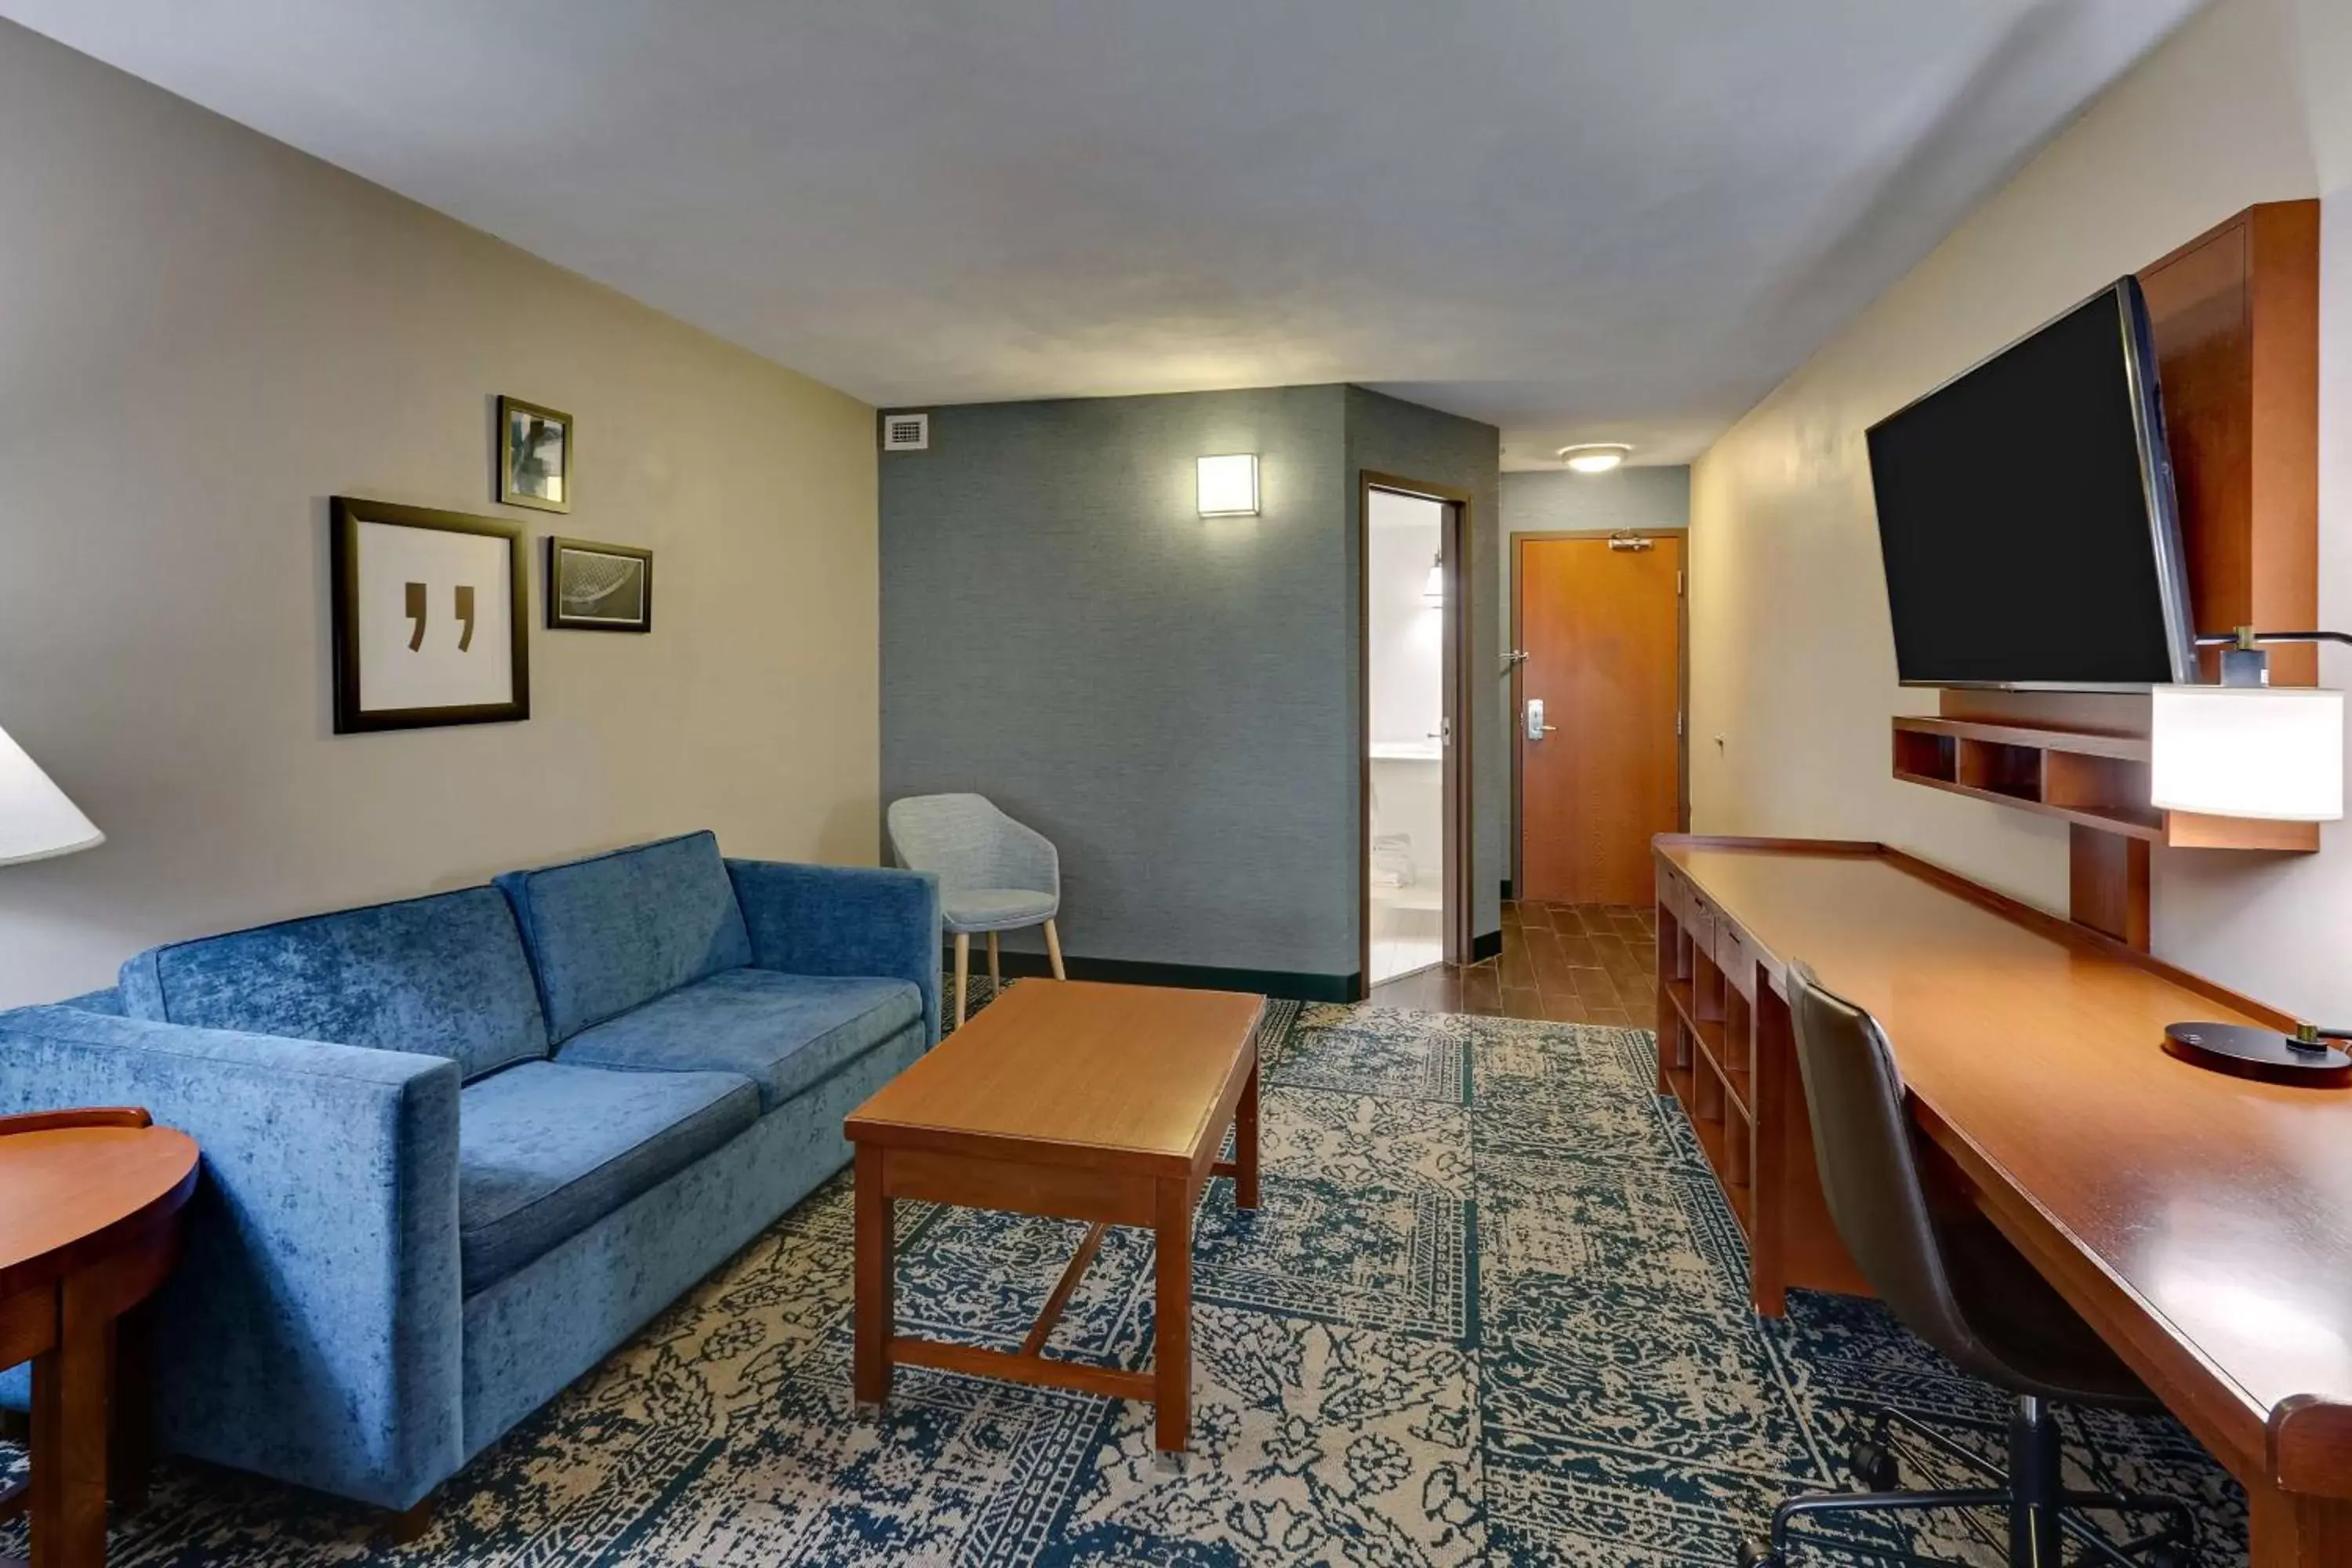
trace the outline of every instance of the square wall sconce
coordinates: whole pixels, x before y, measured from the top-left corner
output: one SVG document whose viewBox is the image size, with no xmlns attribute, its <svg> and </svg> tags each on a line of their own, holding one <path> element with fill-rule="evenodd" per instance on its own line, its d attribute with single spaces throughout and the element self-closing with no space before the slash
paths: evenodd
<svg viewBox="0 0 2352 1568">
<path fill-rule="evenodd" d="M 1201 517 L 1254 516 L 1259 514 L 1258 458 L 1254 453 L 1199 457 L 1197 460 L 1197 509 Z"/>
</svg>

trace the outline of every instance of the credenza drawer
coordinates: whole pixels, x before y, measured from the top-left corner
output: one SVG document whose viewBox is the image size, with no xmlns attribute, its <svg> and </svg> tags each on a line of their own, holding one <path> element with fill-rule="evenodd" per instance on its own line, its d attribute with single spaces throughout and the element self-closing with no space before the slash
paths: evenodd
<svg viewBox="0 0 2352 1568">
<path fill-rule="evenodd" d="M 1737 924 L 1718 912 L 1716 922 L 1713 950 L 1716 961 L 1732 988 L 1752 1003 L 1756 999 L 1757 949 Z"/>
<path fill-rule="evenodd" d="M 1714 906 L 1696 886 L 1685 884 L 1683 895 L 1684 908 L 1679 917 L 1696 950 L 1713 956 L 1717 915 Z"/>
<path fill-rule="evenodd" d="M 1660 859 L 1656 864 L 1657 901 L 1661 909 L 1679 921 L 1686 920 L 1687 882 L 1670 862 Z"/>
</svg>

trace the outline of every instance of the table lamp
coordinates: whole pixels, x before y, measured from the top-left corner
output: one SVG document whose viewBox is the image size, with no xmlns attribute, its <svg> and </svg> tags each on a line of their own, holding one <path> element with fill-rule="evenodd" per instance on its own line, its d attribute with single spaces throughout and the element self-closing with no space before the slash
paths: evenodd
<svg viewBox="0 0 2352 1568">
<path fill-rule="evenodd" d="M 2150 719 L 2151 804 L 2165 810 L 2264 820 L 2336 821 L 2344 816 L 2344 698 L 2340 690 L 2269 687 L 2266 643 L 2352 642 L 2352 635 L 2324 632 L 2263 633 L 2242 626 L 2231 636 L 2200 637 L 2200 646 L 2221 647 L 2221 684 L 2159 686 L 2153 690 Z M 2331 1089 L 2352 1085 L 2352 1055 L 2328 1042 L 2352 1038 L 2352 1033 L 2301 1024 L 2294 1033 L 2215 1021 L 2168 1025 L 2164 1047 L 2172 1056 L 2211 1070 L 2267 1081 Z"/>
<path fill-rule="evenodd" d="M 104 836 L 5 731 L 0 729 L 0 866 L 43 859 L 92 848 L 104 842 Z"/>
</svg>

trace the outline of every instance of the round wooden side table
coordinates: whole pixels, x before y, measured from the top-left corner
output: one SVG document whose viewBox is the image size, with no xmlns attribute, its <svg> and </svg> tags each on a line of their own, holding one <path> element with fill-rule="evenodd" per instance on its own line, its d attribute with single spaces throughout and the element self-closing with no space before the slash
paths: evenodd
<svg viewBox="0 0 2352 1568">
<path fill-rule="evenodd" d="M 148 1298 L 168 1273 L 179 1253 L 181 1212 L 196 1185 L 198 1147 L 182 1131 L 154 1126 L 143 1109 L 91 1109 L 0 1117 L 0 1368 L 32 1361 L 31 1479 L 0 1503 L 0 1517 L 29 1510 L 33 1568 L 99 1568 L 106 1556 L 106 1506 L 110 1488 L 126 1503 L 143 1487 L 147 1419 L 143 1334 L 117 1334 L 118 1320 Z"/>
</svg>

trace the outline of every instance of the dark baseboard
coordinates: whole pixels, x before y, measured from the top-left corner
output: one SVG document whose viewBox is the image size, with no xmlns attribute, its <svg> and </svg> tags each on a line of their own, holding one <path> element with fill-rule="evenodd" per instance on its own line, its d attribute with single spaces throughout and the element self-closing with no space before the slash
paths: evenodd
<svg viewBox="0 0 2352 1568">
<path fill-rule="evenodd" d="M 1498 956 L 1502 949 L 1502 933 L 1499 929 L 1495 931 L 1475 936 L 1472 946 L 1472 963 L 1477 963 Z"/>
<path fill-rule="evenodd" d="M 1066 971 L 1072 980 L 1261 994 L 1274 998 L 1319 1002 L 1350 1002 L 1362 994 L 1361 974 L 1271 971 L 1065 955 Z M 1047 976 L 1052 971 L 1045 954 L 1003 950 L 1000 958 L 1002 972 L 1011 978 Z M 972 973 L 985 975 L 985 958 L 977 942 L 971 960 Z M 952 984 L 952 949 L 943 957 L 943 970 Z"/>
<path fill-rule="evenodd" d="M 1506 902 L 1513 900 L 1514 896 L 1514 883 L 1512 879 L 1502 879 L 1500 885 L 1500 899 Z"/>
</svg>

